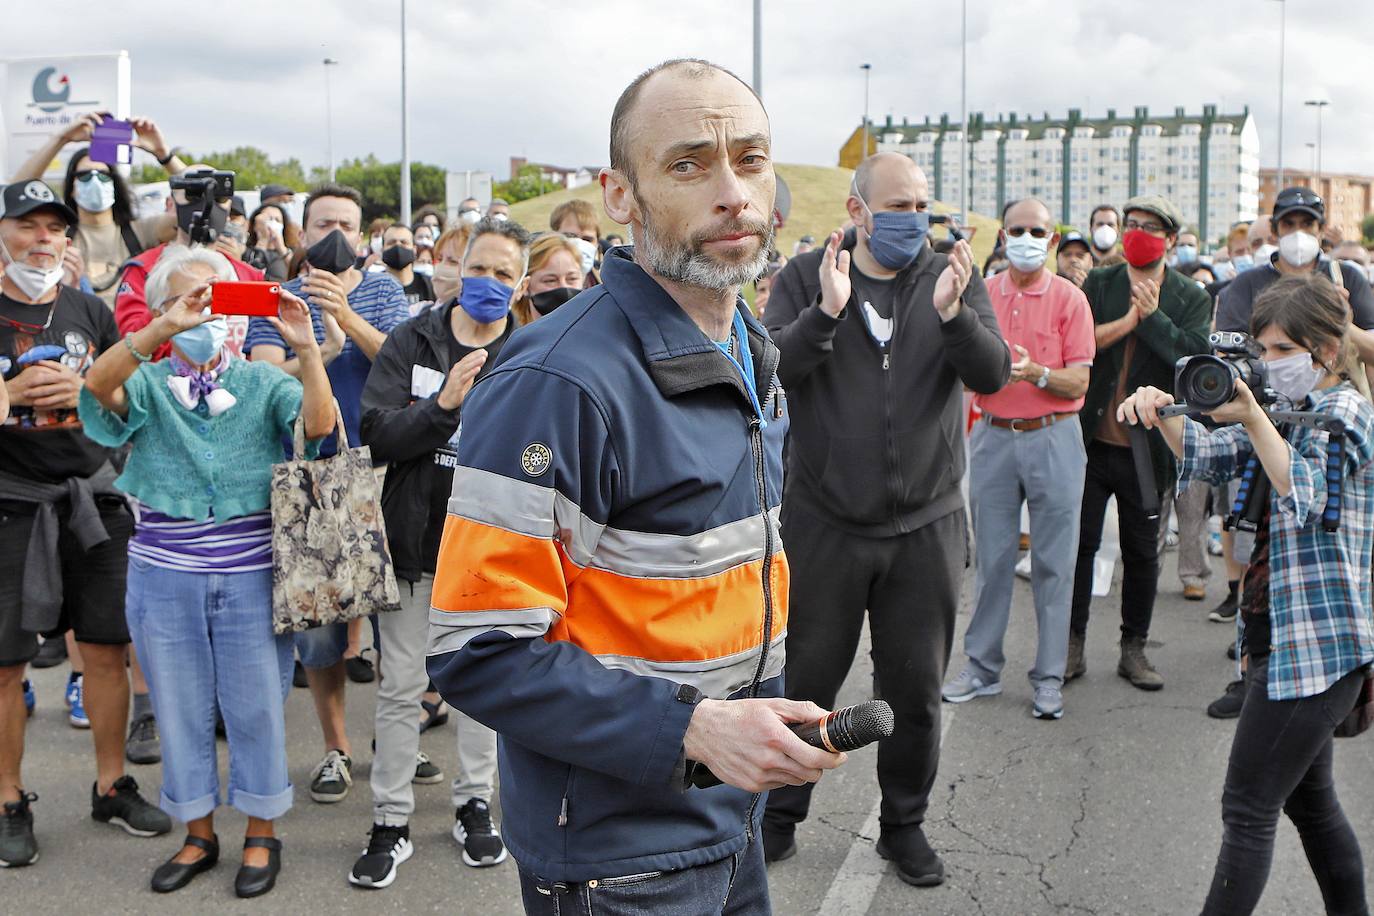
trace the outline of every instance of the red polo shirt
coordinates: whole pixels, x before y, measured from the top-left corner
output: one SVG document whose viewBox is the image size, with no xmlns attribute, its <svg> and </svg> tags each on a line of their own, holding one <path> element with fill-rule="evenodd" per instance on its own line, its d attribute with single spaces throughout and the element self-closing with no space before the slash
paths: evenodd
<svg viewBox="0 0 1374 916">
<path fill-rule="evenodd" d="M 996 275 L 986 285 L 1001 331 L 1011 350 L 1013 363 L 1021 358 L 1012 345 L 1019 345 L 1028 351 L 1033 362 L 1054 369 L 1092 364 L 1095 353 L 1094 324 L 1091 309 L 1084 294 L 1069 281 L 1042 269 L 1042 277 L 1023 290 L 1016 286 L 1009 271 Z M 1013 382 L 993 395 L 975 395 L 974 402 L 984 414 L 1004 419 L 1032 419 L 1051 414 L 1076 412 L 1083 406 L 1083 398 L 1069 399 L 1058 397 L 1030 382 Z"/>
</svg>

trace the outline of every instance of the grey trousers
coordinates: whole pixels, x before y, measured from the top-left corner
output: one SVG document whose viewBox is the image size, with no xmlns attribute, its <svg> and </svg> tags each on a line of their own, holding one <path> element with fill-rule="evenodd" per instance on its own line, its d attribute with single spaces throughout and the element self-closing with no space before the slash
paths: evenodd
<svg viewBox="0 0 1374 916">
<path fill-rule="evenodd" d="M 1079 420 L 1075 416 L 1042 429 L 1024 432 L 998 428 L 983 420 L 974 427 L 969 444 L 969 493 L 976 551 L 975 606 L 963 643 L 970 665 L 987 678 L 999 679 L 1005 663 L 1003 644 L 1009 620 L 1018 547 L 1022 502 L 1028 507 L 1033 548 L 1031 582 L 1038 624 L 1038 648 L 1035 664 L 1029 673 L 1032 685 L 1062 686 L 1067 656 L 1070 613 L 1080 529 L 1079 519 L 1087 459 Z"/>
<path fill-rule="evenodd" d="M 1206 503 L 1211 488 L 1201 483 L 1193 483 L 1181 493 L 1175 494 L 1175 487 L 1166 488 L 1161 508 L 1158 544 L 1162 555 L 1168 530 L 1167 522 L 1171 504 L 1178 521 L 1178 551 L 1177 564 L 1180 583 L 1185 586 L 1204 584 L 1213 575 L 1206 548 L 1208 537 Z"/>
<path fill-rule="evenodd" d="M 419 583 L 399 582 L 402 597 L 401 610 L 378 614 L 381 677 L 377 692 L 375 723 L 376 745 L 370 779 L 374 803 L 374 823 L 390 826 L 405 826 L 415 807 L 412 785 L 419 746 L 420 702 L 428 682 L 425 665 L 433 578 L 426 574 Z M 491 802 L 497 765 L 497 740 L 493 731 L 454 708 L 453 715 L 456 722 L 459 771 L 452 783 L 452 802 L 457 809 L 475 797 Z"/>
</svg>

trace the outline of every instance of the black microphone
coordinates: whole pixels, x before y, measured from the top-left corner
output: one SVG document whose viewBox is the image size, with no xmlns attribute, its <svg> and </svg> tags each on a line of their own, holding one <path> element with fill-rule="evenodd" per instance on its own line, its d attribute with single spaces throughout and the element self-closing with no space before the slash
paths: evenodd
<svg viewBox="0 0 1374 916">
<path fill-rule="evenodd" d="M 786 726 L 803 741 L 811 746 L 834 753 L 854 750 L 891 735 L 894 727 L 894 717 L 890 705 L 882 700 L 873 700 L 833 711 L 817 722 L 793 724 Z M 696 763 L 690 782 L 698 788 L 707 788 L 721 784 L 721 780 L 703 764 Z"/>
</svg>

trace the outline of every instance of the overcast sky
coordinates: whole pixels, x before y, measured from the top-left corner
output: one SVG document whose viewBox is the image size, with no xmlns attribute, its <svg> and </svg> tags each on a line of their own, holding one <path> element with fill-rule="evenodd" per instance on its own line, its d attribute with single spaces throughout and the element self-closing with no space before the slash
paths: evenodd
<svg viewBox="0 0 1374 916">
<path fill-rule="evenodd" d="M 128 49 L 132 58 L 133 112 L 157 119 L 171 143 L 200 151 L 250 144 L 314 165 L 326 161 L 323 57 L 333 57 L 335 159 L 374 153 L 386 161 L 400 159 L 399 0 L 242 0 L 214 7 L 139 0 L 66 0 L 59 24 L 0 29 L 0 57 Z M 574 0 L 408 0 L 411 158 L 453 168 L 489 169 L 504 179 L 511 154 L 563 165 L 604 164 L 610 111 L 621 88 L 643 68 L 671 56 L 704 56 L 749 78 L 752 70 L 751 0 Z M 1257 119 L 1264 165 L 1275 164 L 1280 3 L 1275 0 L 968 0 L 969 110 L 1059 114 L 1074 106 L 1093 116 L 1142 104 L 1164 113 L 1214 102 L 1230 113 L 1248 104 Z M 840 144 L 859 123 L 863 107 L 862 62 L 873 64 L 870 109 L 875 120 L 959 112 L 960 22 L 958 0 L 764 0 L 763 95 L 772 120 L 776 161 L 834 165 Z M 1369 47 L 1374 35 L 1373 0 L 1288 0 L 1284 166 L 1307 170 L 1316 133 L 1314 109 L 1302 107 L 1304 98 L 1328 97 L 1323 136 L 1324 170 L 1374 173 L 1374 96 L 1369 83 Z"/>
</svg>

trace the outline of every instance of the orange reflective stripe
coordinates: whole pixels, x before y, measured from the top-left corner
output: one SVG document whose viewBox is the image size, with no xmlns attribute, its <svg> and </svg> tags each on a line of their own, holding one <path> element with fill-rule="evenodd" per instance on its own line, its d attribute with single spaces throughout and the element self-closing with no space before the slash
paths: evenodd
<svg viewBox="0 0 1374 916">
<path fill-rule="evenodd" d="M 553 540 L 518 533 L 451 515 L 446 520 L 437 563 L 432 595 L 432 609 L 450 613 L 547 607 L 562 614 L 567 604 L 567 588 L 561 551 Z"/>
<path fill-rule="evenodd" d="M 567 640 L 595 655 L 627 656 L 666 662 L 705 661 L 757 648 L 761 644 L 763 605 L 761 561 L 741 565 L 713 576 L 687 579 L 653 579 L 623 576 L 599 569 L 584 569 L 570 587 L 567 612 L 554 625 L 546 638 Z M 786 630 L 788 573 L 785 555 L 775 555 L 772 572 L 774 611 L 770 639 Z"/>
</svg>

